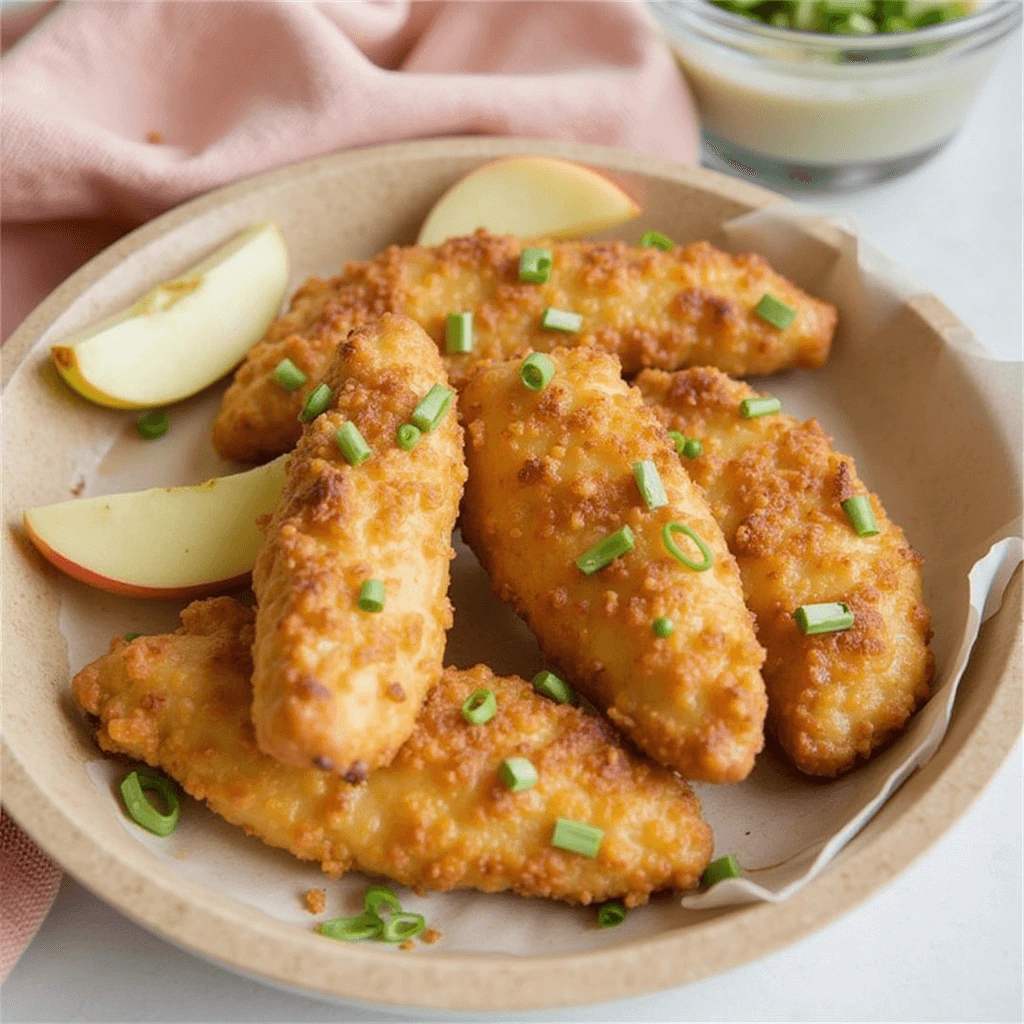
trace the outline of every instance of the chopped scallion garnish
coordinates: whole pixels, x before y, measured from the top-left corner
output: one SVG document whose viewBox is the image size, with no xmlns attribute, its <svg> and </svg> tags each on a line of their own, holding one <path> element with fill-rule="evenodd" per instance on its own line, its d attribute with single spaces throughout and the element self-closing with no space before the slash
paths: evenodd
<svg viewBox="0 0 1024 1024">
<path fill-rule="evenodd" d="M 426 926 L 426 922 L 423 915 L 403 911 L 392 914 L 384 924 L 379 937 L 383 942 L 392 943 L 400 943 L 410 940 L 423 932 Z"/>
<path fill-rule="evenodd" d="M 446 354 L 463 354 L 470 353 L 473 349 L 474 334 L 473 329 L 473 312 L 452 312 L 447 314 L 446 325 Z"/>
<path fill-rule="evenodd" d="M 390 911 L 401 912 L 402 908 L 401 902 L 391 888 L 380 884 L 376 884 L 368 887 L 364 894 L 364 905 L 366 912 L 373 914 L 378 917 L 382 916 L 380 912 L 382 907 L 387 907 Z"/>
<path fill-rule="evenodd" d="M 625 921 L 627 914 L 626 910 L 620 903 L 614 902 L 610 902 L 601 906 L 598 911 L 598 924 L 599 928 L 605 928 L 617 926 Z"/>
<path fill-rule="evenodd" d="M 421 432 L 417 427 L 410 423 L 406 423 L 399 426 L 396 433 L 396 442 L 398 446 L 405 451 L 409 451 L 416 447 L 421 437 Z"/>
<path fill-rule="evenodd" d="M 450 389 L 438 384 L 434 384 L 412 412 L 411 421 L 422 433 L 429 433 L 437 427 L 451 406 L 453 392 Z"/>
<path fill-rule="evenodd" d="M 713 565 L 713 555 L 704 540 L 689 526 L 676 522 L 665 524 L 662 530 L 662 534 L 664 546 L 672 556 L 692 570 L 700 572 L 708 570 Z M 701 551 L 704 559 L 700 562 L 690 559 L 677 545 L 672 535 L 677 532 L 682 533 L 691 539 Z"/>
<path fill-rule="evenodd" d="M 535 691 L 559 703 L 575 705 L 577 701 L 577 697 L 571 686 L 549 670 L 542 670 L 535 675 L 532 682 Z"/>
<path fill-rule="evenodd" d="M 668 504 L 668 499 L 655 463 L 651 460 L 643 460 L 633 464 L 634 476 L 641 496 L 648 510 L 654 510 Z"/>
<path fill-rule="evenodd" d="M 343 456 L 348 463 L 353 466 L 359 466 L 371 457 L 372 451 L 353 421 L 346 421 L 335 433 L 335 441 Z"/>
<path fill-rule="evenodd" d="M 123 640 L 126 642 L 130 642 L 138 638 L 142 634 L 138 632 L 129 632 L 124 635 Z"/>
<path fill-rule="evenodd" d="M 709 887 L 726 878 L 741 878 L 741 870 L 735 855 L 729 854 L 710 863 L 705 870 L 701 879 L 703 887 Z"/>
<path fill-rule="evenodd" d="M 576 559 L 576 565 L 585 574 L 589 576 L 605 567 L 617 558 L 633 550 L 635 542 L 634 533 L 628 525 L 621 528 L 598 543 Z"/>
<path fill-rule="evenodd" d="M 298 389 L 307 382 L 307 377 L 290 359 L 286 358 L 279 362 L 272 375 L 272 379 L 283 388 L 290 392 Z"/>
<path fill-rule="evenodd" d="M 740 415 L 744 418 L 750 419 L 781 412 L 781 401 L 774 397 L 760 397 L 758 398 L 748 398 L 741 401 L 739 407 Z"/>
<path fill-rule="evenodd" d="M 330 938 L 343 941 L 354 942 L 364 941 L 380 937 L 384 927 L 384 922 L 375 914 L 367 912 L 356 916 L 337 918 L 321 923 L 318 929 L 321 934 Z"/>
<path fill-rule="evenodd" d="M 525 757 L 514 757 L 503 760 L 498 769 L 499 779 L 513 792 L 521 792 L 532 788 L 538 783 L 538 775 L 534 765 Z"/>
<path fill-rule="evenodd" d="M 589 824 L 561 817 L 557 821 L 551 840 L 551 845 L 557 848 L 564 849 L 592 859 L 597 856 L 604 836 L 603 830 Z"/>
<path fill-rule="evenodd" d="M 467 697 L 462 706 L 462 715 L 467 722 L 474 725 L 485 724 L 494 718 L 497 712 L 497 704 L 495 695 L 491 690 L 484 688 L 479 688 Z"/>
<path fill-rule="evenodd" d="M 166 837 L 174 831 L 180 817 L 180 805 L 176 788 L 171 781 L 147 768 L 140 768 L 129 773 L 121 783 L 120 790 L 129 816 L 139 825 L 157 836 Z M 147 791 L 159 794 L 166 803 L 167 813 L 157 810 L 145 795 Z"/>
<path fill-rule="evenodd" d="M 357 601 L 358 607 L 365 612 L 378 613 L 383 610 L 385 601 L 385 586 L 382 580 L 376 579 L 369 579 L 362 584 Z"/>
<path fill-rule="evenodd" d="M 550 382 L 554 375 L 556 368 L 552 359 L 544 353 L 534 352 L 524 359 L 519 370 L 519 375 L 522 382 L 529 390 L 537 392 L 543 390 Z"/>
<path fill-rule="evenodd" d="M 541 327 L 547 330 L 575 333 L 580 332 L 584 318 L 575 312 L 549 307 L 544 310 L 541 321 Z"/>
<path fill-rule="evenodd" d="M 664 251 L 671 251 L 674 247 L 674 242 L 668 236 L 656 231 L 647 231 L 641 237 L 639 243 L 641 247 L 655 248 Z"/>
<path fill-rule="evenodd" d="M 521 251 L 518 276 L 520 281 L 532 283 L 547 283 L 550 278 L 553 262 L 553 255 L 552 250 L 544 248 L 526 248 Z"/>
<path fill-rule="evenodd" d="M 784 330 L 792 324 L 796 317 L 796 310 L 783 303 L 767 292 L 758 303 L 754 310 L 756 316 L 779 329 Z"/>
<path fill-rule="evenodd" d="M 144 439 L 151 440 L 160 438 L 168 432 L 170 425 L 169 415 L 162 411 L 153 411 L 139 418 L 136 422 L 137 431 Z"/>
<path fill-rule="evenodd" d="M 805 635 L 812 635 L 844 631 L 852 627 L 855 620 L 854 614 L 847 604 L 840 602 L 811 604 L 799 606 L 794 612 L 793 616 L 801 632 Z"/>
<path fill-rule="evenodd" d="M 311 422 L 328 409 L 332 398 L 332 389 L 325 383 L 320 383 L 308 396 L 300 413 L 299 418 L 301 422 L 306 423 Z"/>
<path fill-rule="evenodd" d="M 870 501 L 866 496 L 860 495 L 842 501 L 841 506 L 847 518 L 857 535 L 863 537 L 875 536 L 880 532 L 877 523 Z"/>
<path fill-rule="evenodd" d="M 677 454 L 682 455 L 687 439 L 681 432 L 674 430 L 668 431 L 668 433 Z"/>
</svg>

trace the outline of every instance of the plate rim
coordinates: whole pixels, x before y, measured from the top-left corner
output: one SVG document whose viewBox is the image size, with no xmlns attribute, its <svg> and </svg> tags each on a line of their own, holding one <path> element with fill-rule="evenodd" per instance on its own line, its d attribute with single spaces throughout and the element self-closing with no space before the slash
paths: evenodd
<svg viewBox="0 0 1024 1024">
<path fill-rule="evenodd" d="M 145 874 L 126 864 L 63 816 L 60 805 L 34 781 L 2 738 L 2 767 L 4 808 L 60 866 L 115 909 L 173 944 L 244 974 L 314 996 L 382 1007 L 501 1012 L 607 1002 L 685 984 L 757 959 L 826 925 L 890 882 L 957 821 L 1005 760 L 1022 729 L 1021 651 L 1024 628 L 1018 613 L 1022 575 L 1018 568 L 1000 611 L 984 626 L 963 683 L 994 655 L 999 678 L 960 747 L 917 771 L 892 798 L 904 806 L 882 827 L 877 816 L 845 849 L 829 869 L 787 902 L 708 911 L 705 921 L 651 937 L 557 957 L 434 953 L 395 960 L 391 950 L 345 946 L 345 956 L 313 934 L 277 921 L 199 885 Z M 165 233 L 234 198 L 297 177 L 316 175 L 321 168 L 443 155 L 484 159 L 531 154 L 557 156 L 617 172 L 638 172 L 686 184 L 757 209 L 789 202 L 784 197 L 720 173 L 610 147 L 554 141 L 477 137 L 414 141 L 359 149 L 286 166 L 227 185 L 186 202 L 145 223 L 98 254 L 47 296 L 12 334 L 2 349 L 3 388 L 51 321 L 128 256 Z M 947 338 L 968 329 L 936 296 L 923 294 L 908 304 L 930 329 Z M 467 970 L 487 969 L 487 986 L 466 986 Z M 3 544 L 13 543 L 8 529 Z"/>
</svg>

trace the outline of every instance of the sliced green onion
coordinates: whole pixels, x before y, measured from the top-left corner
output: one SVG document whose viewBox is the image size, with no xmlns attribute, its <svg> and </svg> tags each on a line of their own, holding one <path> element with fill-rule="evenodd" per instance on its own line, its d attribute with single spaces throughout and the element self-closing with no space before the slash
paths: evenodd
<svg viewBox="0 0 1024 1024">
<path fill-rule="evenodd" d="M 877 30 L 873 21 L 863 13 L 853 12 L 842 19 L 832 24 L 830 31 L 839 34 L 864 35 L 874 34 Z"/>
<path fill-rule="evenodd" d="M 701 455 L 703 450 L 702 442 L 696 438 L 687 438 L 680 431 L 669 431 L 669 436 L 672 440 L 675 449 L 678 454 L 687 458 L 695 458 Z"/>
<path fill-rule="evenodd" d="M 305 402 L 299 416 L 301 422 L 308 423 L 312 421 L 328 409 L 332 398 L 332 389 L 325 383 L 321 383 L 310 393 Z"/>
<path fill-rule="evenodd" d="M 337 918 L 321 923 L 318 929 L 321 934 L 329 938 L 350 942 L 356 942 L 379 938 L 384 928 L 384 922 L 376 915 L 369 912 L 354 916 Z"/>
<path fill-rule="evenodd" d="M 544 353 L 534 352 L 525 358 L 519 369 L 519 375 L 522 382 L 529 390 L 537 392 L 543 390 L 550 382 L 554 375 L 556 368 L 552 359 Z"/>
<path fill-rule="evenodd" d="M 843 631 L 852 627 L 855 621 L 853 611 L 843 602 L 800 605 L 792 614 L 799 628 L 804 635 L 813 635 Z"/>
<path fill-rule="evenodd" d="M 435 383 L 414 410 L 411 418 L 412 424 L 424 433 L 429 433 L 436 428 L 450 408 L 453 394 L 451 389 Z"/>
<path fill-rule="evenodd" d="M 660 617 L 655 619 L 652 625 L 653 632 L 658 636 L 665 639 L 674 633 L 675 627 L 673 620 L 667 617 Z"/>
<path fill-rule="evenodd" d="M 633 550 L 635 542 L 634 534 L 628 525 L 621 528 L 601 541 L 576 559 L 576 566 L 586 575 L 591 575 L 605 567 L 617 558 Z"/>
<path fill-rule="evenodd" d="M 662 530 L 662 534 L 664 546 L 672 556 L 692 570 L 700 572 L 708 570 L 713 565 L 713 556 L 707 545 L 692 528 L 684 524 L 673 522 L 665 525 Z M 703 555 L 703 559 L 700 563 L 690 559 L 676 544 L 672 535 L 676 532 L 683 533 L 695 543 Z"/>
<path fill-rule="evenodd" d="M 162 411 L 153 411 L 139 418 L 136 422 L 137 431 L 144 439 L 151 440 L 160 438 L 168 432 L 170 425 L 169 415 Z"/>
<path fill-rule="evenodd" d="M 180 817 L 180 805 L 176 788 L 170 780 L 146 768 L 140 768 L 129 773 L 121 783 L 120 790 L 129 816 L 139 825 L 157 836 L 166 837 L 174 831 Z M 167 814 L 157 810 L 145 795 L 146 791 L 155 792 L 162 796 L 167 806 Z"/>
<path fill-rule="evenodd" d="M 130 642 L 138 638 L 142 634 L 139 632 L 130 632 L 125 634 L 123 638 L 125 642 Z"/>
<path fill-rule="evenodd" d="M 882 30 L 887 33 L 908 32 L 912 30 L 914 26 L 908 19 L 898 16 L 888 17 L 883 21 Z"/>
<path fill-rule="evenodd" d="M 577 853 L 592 859 L 597 856 L 604 836 L 603 830 L 589 824 L 561 817 L 556 820 L 556 825 L 551 838 L 551 846 Z"/>
<path fill-rule="evenodd" d="M 553 262 L 553 255 L 552 250 L 544 248 L 526 248 L 521 251 L 518 276 L 520 281 L 534 283 L 547 283 L 550 278 Z"/>
<path fill-rule="evenodd" d="M 671 251 L 674 247 L 674 242 L 668 236 L 656 231 L 647 231 L 641 237 L 639 243 L 641 247 L 655 248 L 664 251 Z"/>
<path fill-rule="evenodd" d="M 344 458 L 350 465 L 359 466 L 371 457 L 372 451 L 356 426 L 353 421 L 346 421 L 335 433 L 335 440 Z"/>
<path fill-rule="evenodd" d="M 497 704 L 495 696 L 491 690 L 484 688 L 479 688 L 467 697 L 462 706 L 462 715 L 469 724 L 485 724 L 494 718 L 497 712 Z"/>
<path fill-rule="evenodd" d="M 762 397 L 760 398 L 750 398 L 742 400 L 739 407 L 740 415 L 744 418 L 750 419 L 781 412 L 781 402 L 778 398 L 770 397 Z"/>
<path fill-rule="evenodd" d="M 877 32 L 905 32 L 965 17 L 975 9 L 975 4 L 950 0 L 782 0 L 783 6 L 764 0 L 710 0 L 717 6 L 727 11 L 779 27 L 820 33 L 867 35 Z"/>
<path fill-rule="evenodd" d="M 633 470 L 638 489 L 649 511 L 668 505 L 668 499 L 655 463 L 651 460 L 643 460 L 633 464 Z"/>
<path fill-rule="evenodd" d="M 792 324 L 796 317 L 796 311 L 773 296 L 767 293 L 761 299 L 753 311 L 757 317 L 783 331 Z"/>
<path fill-rule="evenodd" d="M 391 888 L 383 885 L 376 884 L 369 887 L 364 894 L 364 906 L 367 913 L 380 917 L 380 911 L 383 906 L 394 912 L 402 912 L 401 902 Z"/>
<path fill-rule="evenodd" d="M 381 941 L 388 943 L 399 943 L 410 940 L 423 932 L 426 927 L 424 915 L 407 912 L 398 912 L 392 914 L 384 924 L 379 937 Z"/>
<path fill-rule="evenodd" d="M 703 887 L 709 887 L 726 878 L 741 878 L 741 870 L 735 855 L 729 854 L 710 863 L 705 870 L 701 879 Z"/>
<path fill-rule="evenodd" d="M 538 783 L 538 775 L 534 765 L 526 758 L 518 757 L 504 759 L 498 769 L 499 779 L 513 792 L 521 792 L 532 788 Z"/>
<path fill-rule="evenodd" d="M 307 377 L 290 359 L 286 358 L 280 361 L 272 374 L 272 379 L 289 393 L 299 388 L 307 382 Z"/>
<path fill-rule="evenodd" d="M 542 670 L 533 677 L 532 684 L 535 691 L 559 703 L 576 705 L 578 699 L 572 687 L 555 674 L 547 670 Z"/>
<path fill-rule="evenodd" d="M 362 584 L 357 601 L 359 608 L 365 612 L 378 613 L 383 610 L 385 599 L 385 585 L 380 579 L 369 579 Z"/>
<path fill-rule="evenodd" d="M 610 902 L 601 906 L 598 911 L 598 924 L 599 928 L 603 928 L 614 927 L 624 922 L 627 915 L 625 908 L 620 904 L 616 902 Z"/>
<path fill-rule="evenodd" d="M 446 324 L 446 354 L 463 354 L 471 352 L 473 348 L 474 337 L 472 312 L 452 312 L 447 315 Z"/>
<path fill-rule="evenodd" d="M 409 451 L 416 447 L 421 437 L 421 432 L 417 427 L 410 423 L 406 423 L 399 426 L 396 433 L 396 442 L 399 448 Z"/>
<path fill-rule="evenodd" d="M 865 496 L 860 495 L 842 501 L 841 506 L 847 518 L 857 535 L 863 537 L 875 536 L 880 532 L 869 499 Z"/>
<path fill-rule="evenodd" d="M 579 332 L 582 326 L 583 318 L 580 314 L 571 311 L 563 310 L 552 307 L 546 307 L 541 319 L 541 327 L 548 330 L 575 333 Z"/>
</svg>

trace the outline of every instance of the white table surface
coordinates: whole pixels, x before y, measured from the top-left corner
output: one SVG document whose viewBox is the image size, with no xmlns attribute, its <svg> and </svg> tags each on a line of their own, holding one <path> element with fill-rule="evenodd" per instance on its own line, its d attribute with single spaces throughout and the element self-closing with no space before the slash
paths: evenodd
<svg viewBox="0 0 1024 1024">
<path fill-rule="evenodd" d="M 563 1021 L 840 1020 L 895 1021 L 1020 1021 L 1022 1009 L 1022 761 L 1020 744 L 969 813 L 927 854 L 873 899 L 808 939 L 754 963 L 684 988 L 602 1007 L 553 1012 L 526 1018 Z M 1008 48 L 959 137 L 933 161 L 907 177 L 821 205 L 854 216 L 865 235 L 946 300 L 995 356 L 1022 357 L 1022 284 L 1021 47 L 1019 38 Z M 275 990 L 227 972 L 164 943 L 119 915 L 67 878 L 47 921 L 2 990 L 4 1021 L 384 1021 L 409 1019 L 332 1005 Z"/>
</svg>

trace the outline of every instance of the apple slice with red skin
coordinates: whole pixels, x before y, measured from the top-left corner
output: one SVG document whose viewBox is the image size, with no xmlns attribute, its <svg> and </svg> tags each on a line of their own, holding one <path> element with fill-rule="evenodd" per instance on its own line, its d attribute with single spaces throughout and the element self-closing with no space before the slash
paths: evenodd
<svg viewBox="0 0 1024 1024">
<path fill-rule="evenodd" d="M 130 597 L 161 600 L 191 599 L 246 588 L 262 537 L 256 519 L 275 510 L 283 489 L 286 457 L 242 473 L 212 479 L 201 484 L 87 498 L 27 510 L 22 517 L 26 533 L 45 558 L 68 575 L 99 589 Z"/>
</svg>

